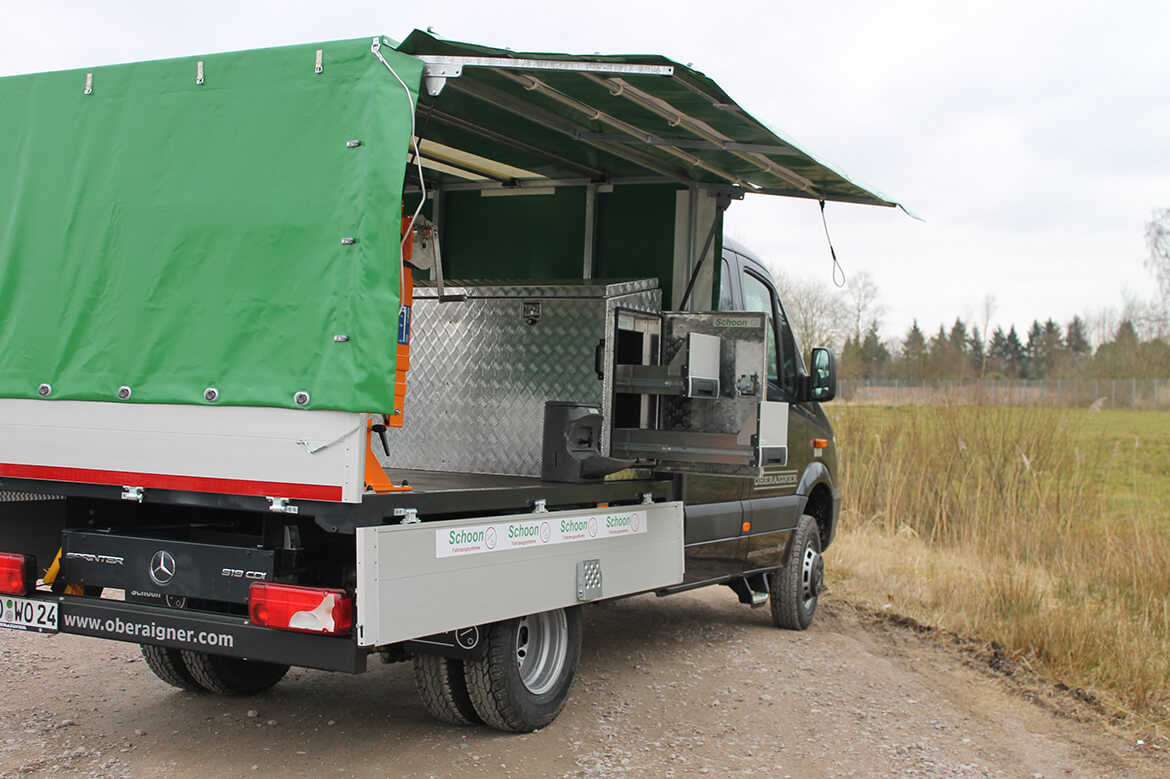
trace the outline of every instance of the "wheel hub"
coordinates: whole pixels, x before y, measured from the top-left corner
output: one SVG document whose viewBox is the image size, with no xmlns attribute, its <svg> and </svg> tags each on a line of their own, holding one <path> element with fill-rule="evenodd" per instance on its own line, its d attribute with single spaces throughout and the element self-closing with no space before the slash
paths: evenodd
<svg viewBox="0 0 1170 779">
<path fill-rule="evenodd" d="M 806 547 L 803 555 L 801 576 L 802 586 L 802 605 L 807 609 L 810 605 L 819 595 L 823 588 L 824 570 L 823 559 L 820 553 L 811 544 Z"/>
<path fill-rule="evenodd" d="M 538 695 L 548 692 L 561 678 L 566 661 L 568 649 L 568 626 L 564 611 L 558 610 L 524 617 L 519 620 L 516 638 L 516 657 L 521 681 L 531 693 Z"/>
</svg>

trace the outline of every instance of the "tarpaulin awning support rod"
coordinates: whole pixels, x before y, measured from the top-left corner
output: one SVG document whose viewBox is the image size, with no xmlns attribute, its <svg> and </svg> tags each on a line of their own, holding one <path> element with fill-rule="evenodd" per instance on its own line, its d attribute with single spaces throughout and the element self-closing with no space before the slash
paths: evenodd
<svg viewBox="0 0 1170 779">
<path fill-rule="evenodd" d="M 442 91 L 448 78 L 460 78 L 464 67 L 482 67 L 499 69 L 602 73 L 622 75 L 646 75 L 671 76 L 675 73 L 672 66 L 609 62 L 591 62 L 567 60 L 548 60 L 529 58 L 447 56 L 434 55 L 414 55 L 424 62 L 424 74 L 428 93 L 435 97 Z"/>
<path fill-rule="evenodd" d="M 528 75 L 518 75 L 500 71 L 496 72 L 530 91 L 536 91 L 594 120 L 599 121 L 642 141 L 653 136 L 641 129 L 561 92 L 540 80 Z M 671 146 L 661 146 L 662 150 L 684 161 L 689 165 L 705 170 L 737 186 L 755 189 L 755 186 L 739 177 L 710 164 L 698 157 Z"/>
<path fill-rule="evenodd" d="M 611 133 L 582 133 L 579 137 L 583 140 L 596 140 L 605 142 L 630 143 L 653 146 L 672 146 L 683 149 L 689 148 L 720 151 L 740 151 L 787 156 L 801 156 L 800 152 L 791 147 L 762 144 L 743 143 L 731 141 L 718 143 L 697 138 L 667 138 L 650 134 L 645 140 L 628 138 Z"/>
<path fill-rule="evenodd" d="M 603 79 L 590 73 L 581 73 L 582 77 L 608 90 L 612 95 L 626 99 L 665 119 L 672 126 L 679 126 L 696 136 L 717 145 L 734 143 L 734 139 L 720 133 L 705 123 L 694 118 L 662 99 L 645 92 L 619 78 Z M 764 172 L 788 182 L 812 195 L 821 196 L 813 183 L 806 178 L 777 164 L 761 153 L 742 151 L 727 147 L 725 151 L 755 166 Z"/>
<path fill-rule="evenodd" d="M 491 141 L 552 164 L 557 165 L 598 180 L 606 179 L 607 175 L 604 171 L 585 165 L 524 142 L 461 118 L 438 110 L 432 110 L 429 115 L 433 120 Z"/>
<path fill-rule="evenodd" d="M 593 141 L 583 140 L 578 136 L 588 128 L 485 84 L 469 79 L 451 83 L 451 89 L 491 104 L 521 118 L 548 129 L 559 132 L 576 141 L 583 142 L 606 153 L 657 173 L 677 182 L 690 185 L 691 181 L 683 170 L 673 168 L 663 161 L 620 145 Z"/>
</svg>

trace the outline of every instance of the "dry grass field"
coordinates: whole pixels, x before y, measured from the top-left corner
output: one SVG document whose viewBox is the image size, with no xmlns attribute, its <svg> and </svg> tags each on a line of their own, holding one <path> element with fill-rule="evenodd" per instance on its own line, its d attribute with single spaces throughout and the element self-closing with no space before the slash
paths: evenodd
<svg viewBox="0 0 1170 779">
<path fill-rule="evenodd" d="M 848 596 L 981 641 L 993 641 L 1055 683 L 1083 689 L 1128 727 L 1163 741 L 1170 733 L 1170 416 L 1164 412 L 1088 411 L 989 406 L 889 407 L 836 407 L 833 412 L 841 460 L 844 507 L 840 538 L 830 551 L 834 587 Z"/>
</svg>

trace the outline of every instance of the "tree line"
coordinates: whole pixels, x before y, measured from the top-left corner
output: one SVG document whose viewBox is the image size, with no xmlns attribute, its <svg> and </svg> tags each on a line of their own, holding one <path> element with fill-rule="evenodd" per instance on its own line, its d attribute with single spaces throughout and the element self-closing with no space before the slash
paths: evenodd
<svg viewBox="0 0 1170 779">
<path fill-rule="evenodd" d="M 996 326 L 989 334 L 959 317 L 928 337 L 916 320 L 900 339 L 884 339 L 881 335 L 877 284 L 864 272 L 856 274 L 839 294 L 816 282 L 794 279 L 776 274 L 790 325 L 803 345 L 831 344 L 838 347 L 838 375 L 847 379 L 893 379 L 913 381 L 991 379 L 1170 378 L 1170 208 L 1156 211 L 1145 229 L 1149 254 L 1145 264 L 1156 280 L 1155 296 L 1149 300 L 1127 298 L 1121 311 L 1108 309 L 1060 323 L 1051 318 L 1036 319 L 1022 336 L 1015 326 Z M 988 328 L 995 299 L 988 297 L 984 307 L 984 330 Z"/>
</svg>

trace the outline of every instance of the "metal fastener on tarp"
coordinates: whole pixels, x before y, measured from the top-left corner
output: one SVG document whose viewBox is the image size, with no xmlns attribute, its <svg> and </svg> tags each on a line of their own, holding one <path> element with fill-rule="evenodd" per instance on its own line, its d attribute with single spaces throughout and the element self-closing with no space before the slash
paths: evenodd
<svg viewBox="0 0 1170 779">
<path fill-rule="evenodd" d="M 204 85 L 204 77 L 203 62 L 198 60 L 197 65 L 197 70 L 196 85 Z"/>
<path fill-rule="evenodd" d="M 122 400 L 129 400 L 132 396 L 132 389 L 128 386 L 122 385 L 117 391 L 117 397 Z"/>
<path fill-rule="evenodd" d="M 209 387 L 204 390 L 203 397 L 208 402 L 216 402 L 219 397 L 219 392 L 217 388 Z"/>
<path fill-rule="evenodd" d="M 337 334 L 333 336 L 333 341 L 337 343 L 344 343 L 349 341 L 349 336 L 342 334 Z"/>
<path fill-rule="evenodd" d="M 93 92 L 93 76 L 92 71 L 91 73 L 87 73 L 85 86 L 83 94 L 86 95 L 91 95 Z"/>
<path fill-rule="evenodd" d="M 341 245 L 352 245 L 356 243 L 356 239 L 352 237 L 342 237 L 341 240 Z"/>
<path fill-rule="evenodd" d="M 46 383 L 41 383 L 38 388 L 38 394 L 43 397 L 49 397 L 52 392 L 52 388 L 50 384 Z"/>
<path fill-rule="evenodd" d="M 304 391 L 299 391 L 294 394 L 294 403 L 298 406 L 307 406 L 310 401 L 310 394 Z"/>
<path fill-rule="evenodd" d="M 346 142 L 346 148 L 359 148 L 362 144 L 361 140 L 350 140 Z"/>
<path fill-rule="evenodd" d="M 315 71 L 313 71 L 317 74 L 323 74 L 323 50 L 321 49 L 316 50 Z"/>
</svg>

